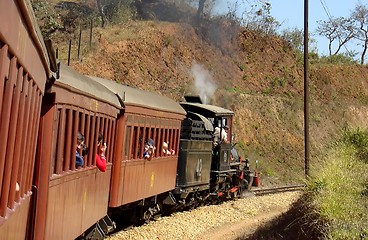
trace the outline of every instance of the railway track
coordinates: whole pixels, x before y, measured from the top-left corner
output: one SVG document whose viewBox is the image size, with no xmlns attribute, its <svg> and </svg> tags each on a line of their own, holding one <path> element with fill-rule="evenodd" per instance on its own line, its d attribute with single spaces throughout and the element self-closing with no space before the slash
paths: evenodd
<svg viewBox="0 0 368 240">
<path fill-rule="evenodd" d="M 300 191 L 305 189 L 306 186 L 303 184 L 299 184 L 301 185 L 293 185 L 277 187 L 270 188 L 254 189 L 249 192 L 251 192 L 255 195 L 258 196 L 272 194 L 284 192 L 296 191 Z"/>
</svg>

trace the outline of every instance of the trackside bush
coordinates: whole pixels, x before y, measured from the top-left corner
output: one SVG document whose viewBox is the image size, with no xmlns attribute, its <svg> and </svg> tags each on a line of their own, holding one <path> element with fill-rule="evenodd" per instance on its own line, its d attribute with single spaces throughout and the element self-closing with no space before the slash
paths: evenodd
<svg viewBox="0 0 368 240">
<path fill-rule="evenodd" d="M 312 173 L 308 182 L 309 192 L 311 196 L 309 204 L 316 210 L 318 215 L 322 221 L 327 223 L 322 230 L 326 239 L 340 240 L 351 239 L 368 239 L 368 214 L 368 193 L 368 165 L 364 157 L 368 156 L 366 150 L 368 143 L 368 131 L 359 129 L 354 130 L 345 130 L 341 138 L 330 150 L 326 158 L 319 163 L 312 166 Z"/>
</svg>

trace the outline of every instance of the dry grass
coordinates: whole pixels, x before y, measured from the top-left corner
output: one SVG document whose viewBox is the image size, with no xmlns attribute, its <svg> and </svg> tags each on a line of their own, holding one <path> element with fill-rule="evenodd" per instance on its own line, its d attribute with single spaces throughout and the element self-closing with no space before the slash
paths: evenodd
<svg viewBox="0 0 368 240">
<path fill-rule="evenodd" d="M 321 163 L 314 166 L 313 178 L 309 182 L 309 187 L 312 194 L 311 203 L 316 210 L 321 219 L 327 223 L 324 230 L 326 239 L 342 240 L 345 239 L 368 239 L 368 203 L 367 187 L 368 179 L 368 164 L 358 157 L 360 148 L 356 142 L 350 142 L 346 141 L 341 142 L 333 147 L 326 158 Z M 358 139 L 368 140 L 368 132 L 351 132 L 348 134 L 364 134 L 363 138 Z"/>
</svg>

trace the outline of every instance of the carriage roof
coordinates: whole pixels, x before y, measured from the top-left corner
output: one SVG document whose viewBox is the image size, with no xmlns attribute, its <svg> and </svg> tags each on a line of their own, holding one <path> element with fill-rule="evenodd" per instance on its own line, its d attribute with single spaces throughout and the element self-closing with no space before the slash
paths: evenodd
<svg viewBox="0 0 368 240">
<path fill-rule="evenodd" d="M 163 111 L 181 114 L 185 115 L 186 113 L 179 103 L 165 96 L 160 95 L 156 93 L 151 92 L 142 90 L 124 85 L 113 81 L 101 78 L 95 77 L 90 77 L 90 78 L 103 85 L 118 96 L 124 105 L 124 106 L 131 105 Z"/>
<path fill-rule="evenodd" d="M 94 98 L 107 102 L 116 107 L 120 108 L 121 106 L 119 100 L 116 95 L 103 85 L 97 82 L 92 80 L 88 77 L 81 74 L 77 72 L 70 67 L 60 62 L 60 76 L 55 83 L 56 85 L 60 85 L 71 90 L 75 91 L 79 91 L 83 94 L 88 96 Z"/>
</svg>

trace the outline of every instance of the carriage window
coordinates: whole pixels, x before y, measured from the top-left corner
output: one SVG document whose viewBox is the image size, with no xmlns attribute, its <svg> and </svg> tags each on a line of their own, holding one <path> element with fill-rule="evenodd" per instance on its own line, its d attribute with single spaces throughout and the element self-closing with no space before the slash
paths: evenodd
<svg viewBox="0 0 368 240">
<path fill-rule="evenodd" d="M 97 138 L 99 131 L 104 135 L 104 139 L 108 146 L 113 147 L 114 141 L 113 137 L 115 129 L 114 126 L 115 121 L 103 115 L 96 115 L 83 109 L 73 107 L 65 105 L 58 105 L 54 120 L 56 126 L 54 131 L 52 148 L 53 160 L 50 170 L 52 174 L 61 174 L 64 170 L 65 172 L 94 165 L 94 158 L 97 146 Z M 112 155 L 108 150 L 106 156 L 110 156 L 109 162 L 111 162 Z"/>
<path fill-rule="evenodd" d="M 126 132 L 125 143 L 125 147 L 124 154 L 125 156 L 129 156 L 129 147 L 131 143 L 130 141 L 131 137 L 131 131 L 132 127 L 131 126 L 127 126 Z"/>
<path fill-rule="evenodd" d="M 226 120 L 228 119 L 224 118 L 222 120 L 222 126 L 226 126 L 227 125 L 227 121 Z"/>
<path fill-rule="evenodd" d="M 150 131 L 150 136 L 154 141 L 155 139 L 155 128 L 151 128 Z M 157 143 L 157 141 L 154 142 Z"/>
<path fill-rule="evenodd" d="M 145 136 L 144 137 L 147 141 L 148 138 L 152 138 L 152 136 L 150 134 L 150 129 L 151 128 L 147 127 L 145 129 Z"/>
</svg>

